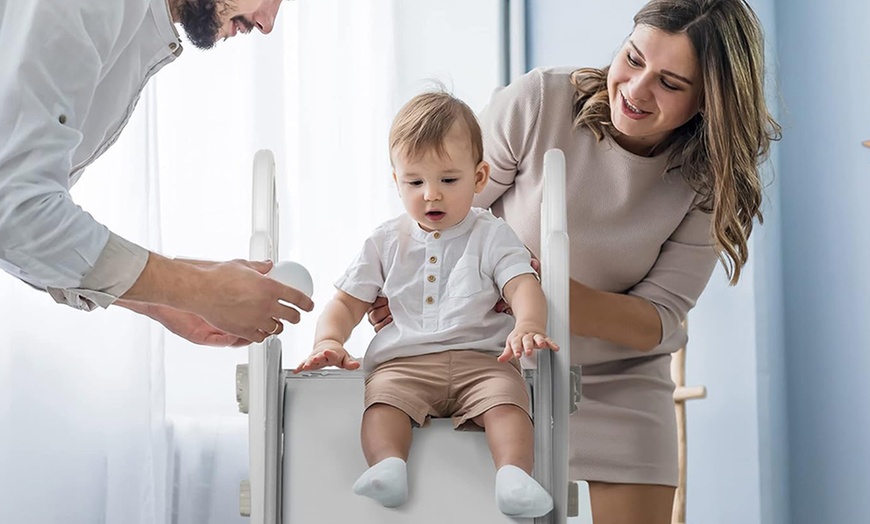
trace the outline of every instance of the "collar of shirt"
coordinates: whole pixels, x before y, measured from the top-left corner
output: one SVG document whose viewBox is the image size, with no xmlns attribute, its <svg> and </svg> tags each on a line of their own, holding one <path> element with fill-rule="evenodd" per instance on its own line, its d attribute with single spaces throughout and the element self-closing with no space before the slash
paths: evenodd
<svg viewBox="0 0 870 524">
<path fill-rule="evenodd" d="M 170 49 L 177 58 L 183 50 L 181 44 L 180 37 L 173 18 L 169 0 L 163 0 L 168 18 L 169 26 L 172 30 L 172 34 L 171 37 L 165 29 L 165 26 L 159 26 L 161 33 L 169 42 Z M 159 13 L 159 7 L 160 0 L 154 0 L 153 8 L 155 13 Z"/>
<path fill-rule="evenodd" d="M 476 219 L 476 214 L 473 207 L 463 220 L 457 224 L 449 228 L 442 230 L 436 230 L 429 232 L 425 231 L 417 223 L 412 230 L 411 236 L 416 240 L 424 243 L 433 239 L 437 240 L 440 239 L 449 240 L 464 235 L 471 229 Z"/>
</svg>

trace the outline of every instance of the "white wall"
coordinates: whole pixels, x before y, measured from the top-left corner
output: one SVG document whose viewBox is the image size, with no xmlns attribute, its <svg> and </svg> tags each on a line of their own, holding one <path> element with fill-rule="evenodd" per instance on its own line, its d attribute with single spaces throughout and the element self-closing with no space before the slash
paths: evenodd
<svg viewBox="0 0 870 524">
<path fill-rule="evenodd" d="M 593 2 L 589 0 L 527 0 L 528 34 L 528 67 L 574 65 L 586 67 L 607 65 L 626 37 L 631 33 L 633 25 L 632 16 L 644 4 L 646 0 L 615 0 L 607 2 Z"/>
<path fill-rule="evenodd" d="M 436 3 L 425 0 L 402 0 L 395 3 L 396 23 L 395 28 L 397 84 L 397 100 L 400 105 L 421 91 L 434 86 L 430 80 L 438 80 L 452 93 L 462 99 L 479 112 L 488 102 L 492 89 L 504 83 L 506 65 L 502 45 L 505 37 L 501 21 L 505 14 L 504 0 L 440 0 Z"/>
</svg>

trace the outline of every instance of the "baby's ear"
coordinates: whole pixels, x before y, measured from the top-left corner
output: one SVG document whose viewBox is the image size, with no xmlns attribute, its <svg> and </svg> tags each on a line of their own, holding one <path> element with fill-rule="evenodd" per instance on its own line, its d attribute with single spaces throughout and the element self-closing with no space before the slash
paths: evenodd
<svg viewBox="0 0 870 524">
<path fill-rule="evenodd" d="M 402 196 L 401 187 L 398 181 L 398 178 L 394 170 L 392 173 L 392 178 L 394 183 L 394 187 L 397 193 L 397 195 L 401 200 Z"/>
<path fill-rule="evenodd" d="M 480 193 L 484 188 L 488 181 L 489 177 L 490 168 L 489 164 L 485 161 L 481 161 L 476 168 L 475 175 L 475 193 Z"/>
</svg>

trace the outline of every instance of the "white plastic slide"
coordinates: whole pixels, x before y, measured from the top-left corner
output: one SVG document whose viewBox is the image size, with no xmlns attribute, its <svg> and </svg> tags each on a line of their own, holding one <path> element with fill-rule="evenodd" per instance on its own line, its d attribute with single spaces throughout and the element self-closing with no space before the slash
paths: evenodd
<svg viewBox="0 0 870 524">
<path fill-rule="evenodd" d="M 441 524 L 447 522 L 491 524 L 533 521 L 537 524 L 591 523 L 587 496 L 581 486 L 580 519 L 567 517 L 577 515 L 577 485 L 568 482 L 568 416 L 579 393 L 579 380 L 571 379 L 568 316 L 568 243 L 565 203 L 565 161 L 562 152 L 554 149 L 545 156 L 545 193 L 542 217 L 542 275 L 550 313 L 548 332 L 561 346 L 560 352 L 539 351 L 536 363 L 526 373 L 533 397 L 536 441 L 535 477 L 554 496 L 555 510 L 539 519 L 513 519 L 498 512 L 494 495 L 495 471 L 483 432 L 454 431 L 449 420 L 435 420 L 425 428 L 416 428 L 409 463 L 409 501 L 400 508 L 386 509 L 370 499 L 352 494 L 353 481 L 367 468 L 359 443 L 364 384 L 362 371 L 327 370 L 297 375 L 281 370 L 281 345 L 276 335 L 250 347 L 248 367 L 240 366 L 237 383 L 240 408 L 250 415 L 250 481 L 242 486 L 241 513 L 250 515 L 251 524 L 373 523 Z M 259 151 L 254 159 L 252 259 L 277 257 L 278 215 L 275 193 L 275 165 L 270 151 Z"/>
<path fill-rule="evenodd" d="M 249 414 L 249 442 L 250 472 L 249 480 L 240 487 L 240 513 L 250 517 L 252 523 L 263 524 L 277 524 L 281 522 L 280 490 L 281 474 L 281 417 L 283 394 L 281 355 L 281 343 L 277 336 L 270 336 L 262 343 L 250 344 L 248 365 L 239 367 L 237 371 L 237 395 L 241 412 Z M 274 157 L 270 150 L 260 150 L 255 154 L 253 166 L 252 219 L 252 233 L 250 241 L 250 259 L 255 260 L 273 260 L 277 263 L 279 230 L 278 209 L 276 191 Z"/>
</svg>

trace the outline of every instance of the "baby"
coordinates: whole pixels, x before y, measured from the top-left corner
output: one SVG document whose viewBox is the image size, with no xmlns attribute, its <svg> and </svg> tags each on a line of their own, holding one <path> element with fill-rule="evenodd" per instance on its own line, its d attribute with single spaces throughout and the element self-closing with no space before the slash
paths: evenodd
<svg viewBox="0 0 870 524">
<path fill-rule="evenodd" d="M 407 213 L 380 225 L 366 241 L 360 255 L 336 283 L 337 292 L 318 319 L 313 352 L 294 372 L 333 366 L 354 370 L 361 366 L 342 346 L 379 294 L 388 298 L 394 320 L 375 335 L 365 355 L 365 406 L 361 434 L 363 452 L 370 468 L 357 479 L 353 492 L 372 498 L 388 508 L 402 505 L 408 497 L 406 462 L 410 449 L 413 423 L 422 427 L 429 417 L 452 417 L 454 428 L 483 427 L 496 468 L 496 502 L 501 513 L 516 517 L 541 517 L 553 509 L 552 497 L 531 477 L 534 449 L 529 397 L 517 359 L 538 349 L 559 349 L 546 334 L 547 304 L 528 252 L 508 225 L 485 210 L 472 207 L 472 199 L 488 182 L 489 166 L 483 159 L 481 130 L 472 110 L 465 103 L 442 91 L 418 95 L 401 108 L 392 125 L 389 146 L 394 180 Z M 493 305 L 502 297 L 513 311 L 513 317 L 493 310 Z"/>
</svg>

